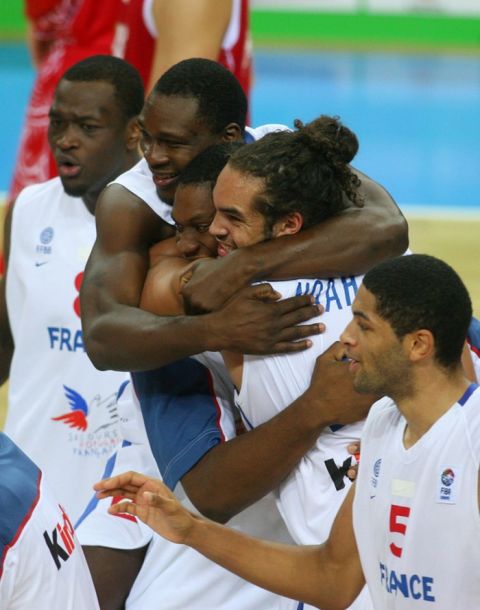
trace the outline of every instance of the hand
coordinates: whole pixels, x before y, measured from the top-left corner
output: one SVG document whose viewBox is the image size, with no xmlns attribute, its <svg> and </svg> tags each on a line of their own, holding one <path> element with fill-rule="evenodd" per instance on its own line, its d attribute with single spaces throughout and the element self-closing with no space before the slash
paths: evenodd
<svg viewBox="0 0 480 610">
<path fill-rule="evenodd" d="M 193 314 L 203 313 L 219 309 L 238 291 L 250 283 L 251 277 L 244 273 L 244 266 L 238 261 L 240 249 L 225 257 L 208 260 L 208 265 L 202 265 L 201 259 L 190 268 L 188 276 L 184 278 L 185 282 L 182 288 L 182 296 L 184 300 L 186 314 Z"/>
<path fill-rule="evenodd" d="M 163 537 L 172 542 L 182 544 L 187 544 L 188 537 L 195 520 L 194 516 L 186 509 L 182 505 L 168 488 L 160 481 L 135 472 L 131 471 L 114 477 L 100 481 L 94 485 L 98 498 L 102 499 L 111 496 L 121 496 L 129 500 L 111 505 L 108 510 L 110 514 L 128 513 L 137 517 Z"/>
<path fill-rule="evenodd" d="M 349 372 L 349 363 L 345 359 L 345 349 L 339 341 L 333 344 L 322 354 L 317 358 L 310 385 L 304 394 L 311 402 L 313 407 L 319 410 L 324 420 L 331 424 L 349 424 L 364 419 L 373 403 L 381 397 L 367 394 L 360 394 L 354 389 L 352 376 Z"/>
<path fill-rule="evenodd" d="M 360 461 L 360 441 L 349 444 L 347 448 L 348 453 L 355 457 L 355 463 L 353 463 L 347 471 L 346 476 L 353 482 L 356 478 L 358 473 L 358 469 Z"/>
<path fill-rule="evenodd" d="M 323 324 L 318 323 L 303 325 L 299 324 L 319 315 L 324 309 L 320 306 L 315 305 L 314 298 L 309 295 L 298 296 L 279 301 L 280 295 L 268 284 L 261 284 L 245 288 L 239 292 L 220 310 L 211 314 L 212 324 L 211 332 L 216 348 L 248 354 L 267 354 L 302 351 L 313 344 L 306 337 L 323 332 L 325 328 Z"/>
</svg>

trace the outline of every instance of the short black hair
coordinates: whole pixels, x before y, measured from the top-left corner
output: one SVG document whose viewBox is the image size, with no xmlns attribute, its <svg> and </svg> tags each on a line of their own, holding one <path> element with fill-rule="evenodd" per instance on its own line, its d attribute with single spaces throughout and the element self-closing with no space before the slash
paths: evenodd
<svg viewBox="0 0 480 610">
<path fill-rule="evenodd" d="M 162 75 L 153 88 L 153 93 L 168 96 L 176 96 L 196 99 L 198 103 L 198 114 L 201 119 L 205 120 L 213 133 L 220 133 L 229 123 L 236 123 L 244 133 L 248 104 L 246 96 L 238 80 L 229 70 L 217 62 L 202 58 L 190 58 L 182 61 L 174 65 Z"/>
<path fill-rule="evenodd" d="M 246 145 L 242 142 L 227 142 L 219 144 L 212 145 L 197 155 L 187 166 L 181 174 L 179 178 L 179 186 L 207 184 L 213 189 L 219 175 L 227 163 L 233 153 L 241 147 Z"/>
<path fill-rule="evenodd" d="M 366 273 L 362 284 L 375 296 L 377 313 L 390 324 L 397 337 L 401 339 L 404 335 L 419 329 L 431 330 L 435 340 L 435 356 L 438 363 L 447 368 L 455 367 L 459 365 L 463 347 L 472 315 L 472 306 L 468 291 L 457 273 L 445 262 L 426 253 L 399 257 L 382 262 Z"/>
<path fill-rule="evenodd" d="M 104 81 L 112 84 L 115 91 L 115 97 L 126 117 L 131 118 L 137 116 L 143 107 L 144 99 L 144 89 L 142 80 L 137 70 L 129 63 L 121 59 L 107 55 L 94 55 L 76 63 L 64 73 L 60 80 L 91 82 L 96 81 Z"/>
<path fill-rule="evenodd" d="M 305 125 L 299 120 L 295 121 L 296 131 L 287 130 L 271 132 L 232 155 L 229 165 L 234 169 L 242 173 L 263 179 L 266 188 L 255 197 L 255 207 L 265 217 L 267 226 L 271 229 L 276 221 L 290 212 L 299 211 L 303 217 L 303 229 L 310 227 L 338 213 L 346 207 L 346 198 L 357 204 L 361 203 L 361 198 L 357 191 L 361 181 L 348 165 L 358 151 L 358 141 L 354 133 L 342 124 L 337 117 L 321 116 Z"/>
</svg>

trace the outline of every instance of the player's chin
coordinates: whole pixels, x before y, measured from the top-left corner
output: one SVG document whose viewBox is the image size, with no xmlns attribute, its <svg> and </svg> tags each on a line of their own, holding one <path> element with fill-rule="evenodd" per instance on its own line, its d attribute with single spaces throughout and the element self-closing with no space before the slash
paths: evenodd
<svg viewBox="0 0 480 610">
<path fill-rule="evenodd" d="M 88 189 L 87 185 L 82 183 L 67 179 L 61 178 L 62 185 L 64 190 L 69 196 L 76 197 L 83 197 L 86 193 Z"/>
</svg>

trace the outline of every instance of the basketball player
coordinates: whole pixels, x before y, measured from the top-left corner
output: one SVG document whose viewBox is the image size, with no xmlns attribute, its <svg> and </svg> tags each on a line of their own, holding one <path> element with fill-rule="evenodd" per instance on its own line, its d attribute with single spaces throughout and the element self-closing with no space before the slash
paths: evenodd
<svg viewBox="0 0 480 610">
<path fill-rule="evenodd" d="M 124 61 L 107 56 L 95 56 L 78 63 L 65 73 L 58 85 L 50 112 L 49 141 L 61 177 L 24 189 L 18 197 L 7 223 L 5 244 L 10 247 L 6 279 L 2 279 L 0 318 L 1 382 L 9 379 L 8 409 L 4 430 L 46 474 L 58 499 L 74 523 L 91 497 L 91 485 L 102 473 L 108 458 L 120 444 L 116 395 L 126 376 L 116 372 L 100 372 L 94 368 L 84 350 L 79 307 L 79 290 L 86 261 L 95 238 L 94 214 L 97 197 L 105 185 L 138 160 L 136 118 L 143 104 L 143 87 L 137 71 Z"/>
<path fill-rule="evenodd" d="M 311 345 L 305 337 L 319 331 L 318 326 L 293 326 L 315 314 L 307 297 L 279 302 L 264 302 L 266 287 L 250 288 L 251 298 L 239 304 L 235 297 L 223 310 L 200 316 L 170 318 L 157 316 L 139 310 L 140 295 L 148 268 L 148 250 L 155 243 L 174 233 L 168 217 L 179 175 L 193 157 L 211 144 L 252 138 L 245 131 L 246 99 L 239 84 L 227 70 L 212 60 L 193 59 L 176 64 L 161 77 L 145 104 L 140 122 L 145 160 L 119 181 L 104 191 L 97 207 L 97 240 L 87 267 L 81 295 L 86 348 L 96 367 L 120 370 L 147 370 L 205 350 L 231 349 L 243 353 L 267 353 L 302 350 Z M 343 211 L 324 226 L 313 227 L 299 237 L 249 248 L 221 263 L 207 283 L 194 283 L 198 303 L 210 311 L 219 307 L 253 279 L 276 275 L 280 266 L 285 277 L 311 273 L 317 277 L 362 271 L 381 258 L 403 252 L 407 242 L 406 222 L 387 192 L 363 175 L 360 191 L 364 201 L 363 209 L 352 207 Z M 229 323 L 231 319 L 247 320 L 254 316 L 256 323 L 239 331 Z M 283 315 L 292 304 L 299 309 L 290 315 Z"/>
<path fill-rule="evenodd" d="M 359 148 L 355 135 L 336 120 L 329 117 L 321 117 L 308 125 L 300 126 L 296 132 L 283 131 L 266 135 L 260 140 L 235 151 L 219 177 L 214 190 L 215 217 L 205 211 L 199 216 L 200 228 L 210 219 L 210 233 L 216 237 L 218 254 L 225 257 L 232 249 L 247 247 L 260 241 L 295 233 L 314 224 L 325 221 L 347 205 L 353 205 L 358 194 L 358 181 L 347 165 Z M 327 331 L 313 338 L 313 349 L 293 355 L 249 357 L 223 352 L 224 358 L 238 392 L 237 402 L 247 426 L 251 429 L 265 423 L 292 403 L 308 388 L 317 356 L 336 340 L 351 317 L 351 305 L 362 278 L 351 276 L 336 280 L 322 281 L 318 279 L 271 283 L 273 288 L 285 297 L 301 293 L 311 293 L 325 310 L 321 318 Z M 317 543 L 326 539 L 337 511 L 350 486 L 346 473 L 353 464 L 346 447 L 360 438 L 362 423 L 347 426 L 325 426 L 313 447 L 307 452 L 297 456 L 297 461 L 278 479 L 271 479 L 272 484 L 276 483 L 280 511 L 294 540 L 300 544 Z M 168 306 L 166 313 L 176 314 L 181 306 L 178 286 L 188 270 L 180 262 L 174 267 L 167 256 L 158 262 L 146 281 L 142 305 L 154 312 Z M 188 211 L 182 208 L 183 186 L 174 207 L 174 217 L 181 226 L 178 242 L 182 244 L 186 221 L 179 220 L 179 213 L 188 218 Z M 244 485 L 244 497 L 253 491 Z M 174 305 L 173 294 L 177 295 L 177 312 Z M 356 419 L 362 419 L 358 407 Z M 286 451 L 282 447 L 272 453 Z"/>
<path fill-rule="evenodd" d="M 51 610 L 60 604 L 63 610 L 94 610 L 99 608 L 92 581 L 80 546 L 75 536 L 71 522 L 65 511 L 56 500 L 39 469 L 4 433 L 0 433 L 0 608 L 7 610 L 28 609 Z"/>
<path fill-rule="evenodd" d="M 335 397 L 320 393 L 315 386 L 276 417 L 248 434 L 236 435 L 232 400 L 233 390 L 220 362 L 209 353 L 196 362 L 189 359 L 153 371 L 133 373 L 134 399 L 125 413 L 125 403 L 121 402 L 124 436 L 130 443 L 120 449 L 113 469 L 116 474 L 132 468 L 146 473 L 159 468 L 165 481 L 183 502 L 216 520 L 223 522 L 233 518 L 232 525 L 246 532 L 265 532 L 279 540 L 286 537 L 271 497 L 258 502 L 260 498 L 280 484 L 330 421 L 332 408 L 340 404 L 343 418 L 349 409 L 358 415 L 358 409 L 342 370 L 321 367 L 320 377 L 341 388 Z M 105 513 L 109 502 L 91 506 L 92 511 L 79 526 L 78 532 L 96 583 L 102 607 L 113 608 L 121 588 L 128 597 L 128 607 L 139 608 L 152 603 L 161 594 L 164 607 L 221 608 L 225 588 L 230 587 L 229 608 L 275 607 L 286 600 L 267 598 L 265 593 L 230 579 L 213 568 L 211 563 L 190 552 L 183 552 L 184 566 L 173 574 L 169 564 L 173 552 L 155 537 L 151 540 L 135 522 L 110 518 Z M 206 230 L 213 217 L 212 188 L 235 145 L 218 145 L 205 150 L 192 161 L 180 178 L 172 213 L 176 222 L 178 251 L 190 260 L 215 253 L 216 241 Z M 129 593 L 125 580 L 119 583 L 112 565 L 131 550 L 148 544 L 149 548 L 143 565 Z M 172 257 L 172 246 L 167 246 L 168 240 L 153 248 L 152 258 L 167 257 L 169 264 L 185 265 L 186 259 Z M 170 311 L 165 292 L 161 297 L 162 313 L 178 314 L 178 309 Z M 168 285 L 168 273 L 163 265 L 159 278 Z M 151 284 L 148 279 L 143 295 L 147 299 Z M 190 584 L 181 586 L 181 577 Z M 202 574 L 200 580 L 190 572 Z"/>
<path fill-rule="evenodd" d="M 252 66 L 249 24 L 249 0 L 197 0 L 194 4 L 188 0 L 178 0 L 173 4 L 167 0 L 128 0 L 119 7 L 112 53 L 123 58 L 138 69 L 143 79 L 146 91 L 150 92 L 158 79 L 166 70 L 179 61 L 191 57 L 203 57 L 218 61 L 233 73 L 239 81 L 248 97 L 250 87 Z"/>
<path fill-rule="evenodd" d="M 337 517 L 329 540 L 322 546 L 289 547 L 251 539 L 211 522 L 189 515 L 160 483 L 132 473 L 97 484 L 98 489 L 122 489 L 134 502 L 116 504 L 110 511 L 137 515 L 172 541 L 191 545 L 200 552 L 253 582 L 288 596 L 302 598 L 321 608 L 345 608 L 367 580 L 376 610 L 433 607 L 445 610 L 455 607 L 468 610 L 480 604 L 480 585 L 477 570 L 480 536 L 478 517 L 480 389 L 463 376 L 461 354 L 472 313 L 470 298 L 458 275 L 445 263 L 427 255 L 414 255 L 383 262 L 366 274 L 353 305 L 354 319 L 341 336 L 356 388 L 389 396 L 373 405 L 365 425 L 359 475 Z"/>
</svg>

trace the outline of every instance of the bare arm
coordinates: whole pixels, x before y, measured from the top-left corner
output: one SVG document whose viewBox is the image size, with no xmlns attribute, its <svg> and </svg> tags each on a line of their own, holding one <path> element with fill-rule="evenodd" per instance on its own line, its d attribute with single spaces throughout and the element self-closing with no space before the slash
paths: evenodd
<svg viewBox="0 0 480 610">
<path fill-rule="evenodd" d="M 6 214 L 4 229 L 4 255 L 5 271 L 4 275 L 0 280 L 0 385 L 6 382 L 9 376 L 11 362 L 13 355 L 14 345 L 9 322 L 6 301 L 6 277 L 8 270 L 8 262 L 10 246 L 11 228 L 13 206 L 11 205 Z"/>
<path fill-rule="evenodd" d="M 352 378 L 348 371 L 348 363 L 340 361 L 344 350 L 337 342 L 317 359 L 310 386 L 305 393 L 284 410 L 264 424 L 233 439 L 212 448 L 182 479 L 182 484 L 190 499 L 200 512 L 213 520 L 224 522 L 277 487 L 312 447 L 325 427 L 335 423 L 347 424 L 364 418 L 376 397 L 357 394 L 353 387 Z"/>
<path fill-rule="evenodd" d="M 208 451 L 180 480 L 189 498 L 200 512 L 213 520 L 224 522 L 277 487 L 313 445 L 324 428 L 333 423 L 349 423 L 363 419 L 375 397 L 358 394 L 353 387 L 352 377 L 348 371 L 348 364 L 342 361 L 345 349 L 337 342 L 317 359 L 310 386 L 302 395 L 287 408 L 264 424 L 231 440 L 217 445 Z M 191 265 L 183 259 L 163 256 L 149 272 L 143 291 L 141 306 L 155 313 L 178 313 L 183 311 L 179 291 L 181 277 Z M 203 264 L 210 264 L 210 259 L 204 259 Z"/>
<path fill-rule="evenodd" d="M 348 207 L 341 214 L 293 236 L 286 236 L 237 250 L 217 261 L 209 273 L 195 273 L 192 279 L 183 289 L 184 296 L 194 309 L 207 311 L 214 307 L 240 286 L 257 279 L 286 279 L 298 277 L 314 277 L 323 278 L 362 274 L 381 260 L 403 254 L 408 246 L 408 227 L 405 219 L 389 194 L 379 184 L 357 171 L 362 182 L 360 189 L 365 201 L 364 207 Z M 228 276 L 229 282 L 220 284 L 217 277 Z"/>
<path fill-rule="evenodd" d="M 296 325 L 318 314 L 310 297 L 297 297 L 276 303 L 278 296 L 267 286 L 249 287 L 228 301 L 221 310 L 206 315 L 165 317 L 154 315 L 139 308 L 141 294 L 149 263 L 149 248 L 172 231 L 144 202 L 119 185 L 111 185 L 100 195 L 96 209 L 97 239 L 86 267 L 81 293 L 82 324 L 86 349 L 94 365 L 101 369 L 126 370 L 131 371 L 152 369 L 206 350 L 218 351 L 224 349 L 249 353 L 274 353 L 304 349 L 311 344 L 307 341 L 296 341 L 319 331 L 318 325 Z"/>
<path fill-rule="evenodd" d="M 354 535 L 352 521 L 352 506 L 354 494 L 354 486 L 350 491 L 336 518 L 328 541 L 320 546 L 290 546 L 255 539 L 190 513 L 183 507 L 162 483 L 135 473 L 126 473 L 112 479 L 107 479 L 95 485 L 101 496 L 120 495 L 130 498 L 133 502 L 115 504 L 108 510 L 113 514 L 124 512 L 135 515 L 168 540 L 176 543 L 187 544 L 215 562 L 255 584 L 281 595 L 306 602 L 326 610 L 343 610 L 357 597 L 364 583 L 364 579 Z"/>
<path fill-rule="evenodd" d="M 176 0 L 172 2 L 168 0 L 154 0 L 152 9 L 157 35 L 150 79 L 147 91 L 151 90 L 158 79 L 168 68 L 184 59 L 195 57 L 201 57 L 214 60 L 218 59 L 223 38 L 229 23 L 232 6 L 232 0 Z"/>
</svg>

